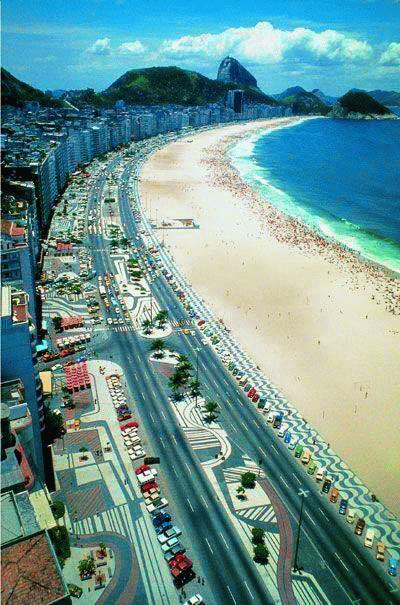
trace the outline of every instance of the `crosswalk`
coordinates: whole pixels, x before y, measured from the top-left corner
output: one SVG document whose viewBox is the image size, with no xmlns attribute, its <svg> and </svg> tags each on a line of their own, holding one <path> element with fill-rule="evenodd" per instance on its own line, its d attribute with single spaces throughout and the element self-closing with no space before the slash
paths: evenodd
<svg viewBox="0 0 400 605">
<path fill-rule="evenodd" d="M 277 522 L 275 513 L 272 505 L 268 506 L 264 505 L 250 507 L 246 509 L 235 511 L 239 516 L 245 519 L 250 520 L 269 523 L 275 523 Z"/>
<path fill-rule="evenodd" d="M 134 326 L 130 325 L 120 325 L 116 326 L 109 326 L 109 328 L 111 331 L 118 332 L 128 332 L 133 331 L 135 330 Z"/>
<path fill-rule="evenodd" d="M 220 443 L 219 439 L 215 436 L 208 430 L 200 428 L 194 427 L 185 427 L 183 430 L 190 443 L 191 447 L 195 450 L 207 449 L 209 448 L 216 447 L 220 448 Z"/>
</svg>

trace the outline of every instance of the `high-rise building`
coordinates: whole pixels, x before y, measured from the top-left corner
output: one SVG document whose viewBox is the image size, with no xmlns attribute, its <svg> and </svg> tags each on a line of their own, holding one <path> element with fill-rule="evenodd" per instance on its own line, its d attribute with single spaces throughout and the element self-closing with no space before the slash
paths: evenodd
<svg viewBox="0 0 400 605">
<path fill-rule="evenodd" d="M 242 90 L 234 90 L 229 90 L 227 96 L 227 107 L 228 107 L 234 110 L 234 113 L 243 113 L 243 106 L 244 94 Z"/>
<path fill-rule="evenodd" d="M 42 432 L 44 428 L 44 415 L 42 387 L 37 367 L 36 352 L 36 328 L 29 313 L 28 304 L 28 295 L 23 290 L 14 290 L 8 285 L 1 288 L 2 297 L 1 302 L 1 365 L 2 381 L 8 381 L 19 379 L 23 382 L 26 399 L 32 419 L 33 442 L 31 451 L 26 451 L 29 462 L 35 473 L 44 481 L 45 476 L 42 443 Z"/>
</svg>

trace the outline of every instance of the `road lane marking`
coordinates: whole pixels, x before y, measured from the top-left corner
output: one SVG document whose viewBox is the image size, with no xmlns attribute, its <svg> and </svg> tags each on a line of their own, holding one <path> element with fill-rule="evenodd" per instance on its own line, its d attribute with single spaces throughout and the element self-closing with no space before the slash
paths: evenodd
<svg viewBox="0 0 400 605">
<path fill-rule="evenodd" d="M 185 466 L 186 466 L 190 475 L 192 474 L 191 468 L 189 466 L 185 461 Z"/>
<path fill-rule="evenodd" d="M 329 519 L 325 513 L 322 509 L 319 509 L 321 514 L 324 516 L 327 521 L 329 521 Z"/>
<path fill-rule="evenodd" d="M 154 418 L 151 412 L 150 411 L 149 415 L 153 423 L 154 422 L 155 422 Z"/>
<path fill-rule="evenodd" d="M 178 473 L 176 469 L 173 467 L 173 469 L 172 469 L 175 475 L 178 477 Z"/>
<path fill-rule="evenodd" d="M 360 565 L 363 565 L 363 563 L 358 557 L 358 556 L 353 553 L 353 555 L 356 559 Z"/>
<path fill-rule="evenodd" d="M 240 421 L 241 426 L 242 425 L 244 429 L 248 431 L 249 430 L 247 425 L 242 421 Z"/>
<path fill-rule="evenodd" d="M 227 586 L 228 590 L 232 599 L 235 604 L 236 605 L 237 603 L 229 586 L 228 584 Z"/>
<path fill-rule="evenodd" d="M 220 531 L 219 534 L 226 546 L 228 549 L 228 545 L 224 536 Z"/>
<path fill-rule="evenodd" d="M 244 586 L 245 584 L 246 588 L 248 591 L 253 601 L 254 599 L 254 598 L 248 586 L 246 581 L 244 581 Z"/>
<path fill-rule="evenodd" d="M 301 480 L 293 473 L 292 474 L 293 478 L 300 484 L 301 484 Z"/>
<path fill-rule="evenodd" d="M 163 440 L 160 436 L 159 439 L 159 440 L 162 444 L 163 449 L 165 449 L 165 445 Z"/>
<path fill-rule="evenodd" d="M 263 449 L 259 447 L 259 451 L 267 458 L 267 455 Z"/>
<path fill-rule="evenodd" d="M 288 484 L 282 476 L 281 474 L 280 477 L 281 481 L 285 484 L 288 489 L 289 487 L 289 485 Z"/>
<path fill-rule="evenodd" d="M 208 504 L 203 496 L 201 495 L 200 497 L 203 502 L 205 507 L 208 508 Z"/>
<path fill-rule="evenodd" d="M 193 507 L 189 499 L 187 497 L 186 499 L 190 508 L 193 513 L 195 512 Z"/>
<path fill-rule="evenodd" d="M 316 524 L 314 520 L 306 510 L 305 513 L 308 517 L 311 522 L 315 525 Z"/>
<path fill-rule="evenodd" d="M 349 571 L 348 567 L 345 564 L 338 554 L 338 553 L 335 552 L 334 555 L 347 571 Z"/>
<path fill-rule="evenodd" d="M 165 420 L 167 420 L 164 410 L 161 410 L 161 414 Z"/>
<path fill-rule="evenodd" d="M 277 450 L 273 444 L 272 443 L 270 447 L 272 447 L 270 448 L 274 450 L 276 454 L 278 454 Z"/>
<path fill-rule="evenodd" d="M 214 554 L 210 544 L 207 538 L 205 538 L 205 542 L 206 541 L 208 546 L 211 553 Z"/>
</svg>

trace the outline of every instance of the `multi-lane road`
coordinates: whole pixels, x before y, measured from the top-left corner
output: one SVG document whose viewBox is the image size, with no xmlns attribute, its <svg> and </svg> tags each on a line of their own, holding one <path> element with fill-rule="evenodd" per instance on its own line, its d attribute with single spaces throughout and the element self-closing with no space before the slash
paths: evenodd
<svg viewBox="0 0 400 605">
<path fill-rule="evenodd" d="M 270 485 L 287 510 L 295 533 L 302 499 L 301 488 L 309 493 L 305 501 L 298 560 L 304 570 L 319 577 L 332 603 L 394 604 L 400 602 L 398 593 L 390 592 L 384 571 L 318 491 L 315 481 L 308 477 L 276 435 L 264 422 L 210 347 L 204 346 L 202 333 L 192 329 L 188 335 L 181 334 L 179 340 L 180 351 L 198 365 L 202 388 L 218 401 L 221 409 L 219 422 L 236 448 L 261 464 Z M 274 603 L 273 598 L 250 558 L 193 452 L 177 424 L 162 381 L 148 362 L 149 344 L 134 331 L 119 332 L 110 331 L 107 347 L 122 366 L 149 438 L 160 456 L 167 489 L 179 511 L 185 534 L 190 538 L 190 548 L 199 562 L 216 604 Z M 116 156 L 107 166 L 107 171 L 97 179 L 90 193 L 88 211 L 97 211 L 98 232 L 88 235 L 93 254 L 94 266 L 99 274 L 116 271 L 101 232 L 100 202 L 107 175 L 121 162 Z M 168 309 L 171 322 L 188 318 L 161 273 L 154 273 L 151 282 L 152 291 L 161 308 Z M 132 164 L 125 168 L 119 179 L 119 206 L 126 237 L 136 245 L 139 237 L 127 192 Z"/>
</svg>

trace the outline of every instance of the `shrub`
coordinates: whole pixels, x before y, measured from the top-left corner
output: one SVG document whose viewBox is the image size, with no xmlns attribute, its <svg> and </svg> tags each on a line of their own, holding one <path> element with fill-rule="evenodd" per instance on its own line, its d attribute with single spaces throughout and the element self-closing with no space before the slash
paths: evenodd
<svg viewBox="0 0 400 605">
<path fill-rule="evenodd" d="M 51 508 L 54 518 L 57 520 L 61 518 L 65 515 L 65 506 L 63 502 L 58 500 L 56 500 L 51 504 Z"/>
<path fill-rule="evenodd" d="M 255 480 L 256 476 L 254 473 L 250 472 L 246 472 L 241 475 L 241 483 L 243 487 L 248 488 L 254 488 L 255 486 Z"/>
<path fill-rule="evenodd" d="M 65 526 L 58 526 L 49 530 L 49 534 L 55 550 L 58 560 L 60 564 L 61 568 L 63 568 L 66 560 L 71 556 L 70 541 L 68 532 Z"/>
</svg>

